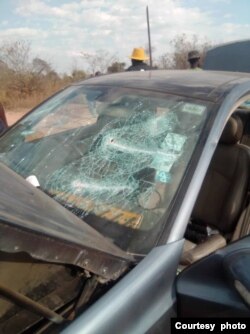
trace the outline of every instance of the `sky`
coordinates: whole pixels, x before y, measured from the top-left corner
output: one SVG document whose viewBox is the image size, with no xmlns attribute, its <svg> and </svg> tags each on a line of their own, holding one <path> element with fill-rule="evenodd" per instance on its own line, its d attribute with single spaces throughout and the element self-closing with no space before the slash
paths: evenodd
<svg viewBox="0 0 250 334">
<path fill-rule="evenodd" d="M 152 45 L 154 46 L 154 57 L 156 58 L 160 55 L 171 51 L 170 41 L 177 35 L 184 33 L 189 36 L 197 35 L 201 41 L 209 40 L 213 45 L 236 40 L 248 39 L 250 30 L 250 0 L 127 0 L 0 0 L 0 45 L 5 41 L 25 40 L 31 43 L 32 56 L 37 56 L 49 62 L 58 73 L 71 72 L 73 68 L 84 69 L 85 65 L 81 53 L 95 54 L 99 50 L 105 50 L 115 55 L 119 60 L 128 64 L 130 63 L 129 57 L 134 47 L 145 47 L 147 43 L 146 7 L 149 6 Z"/>
</svg>

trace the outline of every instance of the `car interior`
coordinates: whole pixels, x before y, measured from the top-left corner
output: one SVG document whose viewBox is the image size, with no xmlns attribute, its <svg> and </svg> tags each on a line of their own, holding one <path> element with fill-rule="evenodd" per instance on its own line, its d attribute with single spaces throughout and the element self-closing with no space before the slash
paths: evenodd
<svg viewBox="0 0 250 334">
<path fill-rule="evenodd" d="M 249 194 L 250 182 L 250 124 L 249 111 L 242 107 L 237 109 L 229 119 L 224 129 L 203 182 L 186 231 L 184 247 L 180 262 L 176 281 L 177 311 L 178 317 L 204 317 L 220 317 L 224 318 L 249 317 L 250 307 L 250 273 L 249 269 L 250 257 L 250 199 Z"/>
<path fill-rule="evenodd" d="M 250 210 L 249 199 L 250 161 L 250 126 L 249 111 L 243 108 L 239 108 L 229 119 L 224 129 L 204 180 L 189 222 L 185 235 L 185 242 L 180 264 L 185 267 L 234 241 L 239 239 L 249 234 L 250 230 L 249 218 Z"/>
</svg>

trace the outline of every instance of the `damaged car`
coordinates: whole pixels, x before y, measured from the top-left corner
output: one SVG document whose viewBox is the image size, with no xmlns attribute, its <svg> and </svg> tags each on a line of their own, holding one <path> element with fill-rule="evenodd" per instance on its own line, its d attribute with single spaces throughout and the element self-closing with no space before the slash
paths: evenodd
<svg viewBox="0 0 250 334">
<path fill-rule="evenodd" d="M 158 333 L 169 332 L 171 317 L 250 316 L 249 303 L 243 288 L 250 293 L 250 278 L 247 272 L 250 260 L 249 188 L 250 172 L 250 111 L 244 102 L 250 100 L 250 75 L 245 74 L 202 71 L 150 71 L 102 76 L 69 86 L 42 103 L 5 132 L 0 138 L 0 182 L 1 186 L 0 211 L 0 333 Z M 241 286 L 234 285 L 237 280 Z"/>
</svg>

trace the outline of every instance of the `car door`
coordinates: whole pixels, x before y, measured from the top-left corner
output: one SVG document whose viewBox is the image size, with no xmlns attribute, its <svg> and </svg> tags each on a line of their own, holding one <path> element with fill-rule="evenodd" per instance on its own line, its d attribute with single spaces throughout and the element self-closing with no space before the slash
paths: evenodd
<svg viewBox="0 0 250 334">
<path fill-rule="evenodd" d="M 240 240 L 239 240 L 195 263 L 183 271 L 178 277 L 176 282 L 177 300 L 177 313 L 179 317 L 225 317 L 229 318 L 234 317 L 250 317 L 250 311 L 250 235 Z"/>
<path fill-rule="evenodd" d="M 154 248 L 143 260 L 95 304 L 79 317 L 69 326 L 62 332 L 67 334 L 76 333 L 92 334 L 129 333 L 157 333 L 161 334 L 170 332 L 170 319 L 176 316 L 176 301 L 174 289 L 174 283 L 176 276 L 176 272 L 182 250 L 184 239 L 176 242 Z"/>
</svg>

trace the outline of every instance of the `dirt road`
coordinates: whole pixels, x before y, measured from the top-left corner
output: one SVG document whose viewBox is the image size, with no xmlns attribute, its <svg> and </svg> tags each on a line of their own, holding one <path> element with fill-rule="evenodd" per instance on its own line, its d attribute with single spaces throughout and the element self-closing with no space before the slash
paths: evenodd
<svg viewBox="0 0 250 334">
<path fill-rule="evenodd" d="M 11 110 L 6 110 L 6 116 L 8 124 L 10 127 L 13 124 L 29 111 L 29 109 L 23 108 L 19 108 L 21 109 Z"/>
</svg>

